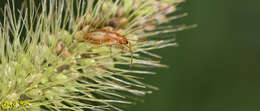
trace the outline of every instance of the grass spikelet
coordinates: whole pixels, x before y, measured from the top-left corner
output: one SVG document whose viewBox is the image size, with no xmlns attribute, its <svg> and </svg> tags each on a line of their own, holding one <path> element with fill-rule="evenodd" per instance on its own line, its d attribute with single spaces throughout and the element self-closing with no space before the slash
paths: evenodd
<svg viewBox="0 0 260 111">
<path fill-rule="evenodd" d="M 142 79 L 139 75 L 156 73 L 143 70 L 136 70 L 135 68 L 142 68 L 167 67 L 158 61 L 142 56 L 145 54 L 153 57 L 160 58 L 162 57 L 148 51 L 176 45 L 174 39 L 166 40 L 162 38 L 161 40 L 153 40 L 150 36 L 178 31 L 194 27 L 194 26 L 162 26 L 160 25 L 184 16 L 187 14 L 173 16 L 169 17 L 169 14 L 175 12 L 177 7 L 181 0 L 74 0 L 65 1 L 61 0 L 43 0 L 38 2 L 31 0 L 24 0 L 20 8 L 16 9 L 17 4 L 12 0 L 7 0 L 5 6 L 1 9 L 3 20 L 0 25 L 0 100 L 1 110 L 11 111 L 15 110 L 34 111 L 42 110 L 49 111 L 84 111 L 89 110 L 100 111 L 121 110 L 123 104 L 132 104 L 138 101 L 139 96 L 143 96 L 150 93 L 158 88 L 142 83 Z"/>
</svg>

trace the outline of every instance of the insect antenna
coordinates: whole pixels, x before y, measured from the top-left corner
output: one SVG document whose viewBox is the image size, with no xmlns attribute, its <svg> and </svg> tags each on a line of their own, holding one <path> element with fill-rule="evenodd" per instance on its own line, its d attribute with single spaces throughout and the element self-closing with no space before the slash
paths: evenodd
<svg viewBox="0 0 260 111">
<path fill-rule="evenodd" d="M 127 38 L 127 40 L 131 41 L 142 42 L 147 42 L 147 40 L 136 40 Z"/>
</svg>

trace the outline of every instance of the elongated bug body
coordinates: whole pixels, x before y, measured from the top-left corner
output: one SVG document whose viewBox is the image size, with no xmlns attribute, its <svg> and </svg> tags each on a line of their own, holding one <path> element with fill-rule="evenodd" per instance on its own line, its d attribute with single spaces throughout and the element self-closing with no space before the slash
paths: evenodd
<svg viewBox="0 0 260 111">
<path fill-rule="evenodd" d="M 84 38 L 86 41 L 94 44 L 105 44 L 114 45 L 118 45 L 120 44 L 125 45 L 129 44 L 129 42 L 126 37 L 123 36 L 116 32 L 105 30 L 97 30 L 92 32 L 91 32 L 87 34 Z"/>
<path fill-rule="evenodd" d="M 110 47 L 110 55 L 112 52 L 112 46 L 115 45 L 119 48 L 123 50 L 128 49 L 128 50 L 131 54 L 131 65 L 133 61 L 132 58 L 133 60 L 133 53 L 131 45 L 131 42 L 124 36 L 114 31 L 104 30 L 106 29 L 102 29 L 100 30 L 96 30 L 86 34 L 84 37 L 84 39 L 85 41 L 93 44 L 102 45 L 109 45 Z"/>
</svg>

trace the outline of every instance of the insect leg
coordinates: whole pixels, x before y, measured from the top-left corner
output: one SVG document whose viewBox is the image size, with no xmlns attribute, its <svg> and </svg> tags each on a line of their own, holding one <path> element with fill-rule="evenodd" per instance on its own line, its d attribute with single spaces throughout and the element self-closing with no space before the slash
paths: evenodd
<svg viewBox="0 0 260 111">
<path fill-rule="evenodd" d="M 130 42 L 129 43 L 129 51 L 131 54 L 131 61 L 130 62 L 132 66 L 133 63 L 133 55 L 132 46 Z"/>
<path fill-rule="evenodd" d="M 110 45 L 110 56 L 112 56 L 112 45 Z"/>
<path fill-rule="evenodd" d="M 132 45 L 129 41 L 128 45 L 129 43 L 129 46 L 126 45 L 126 46 L 129 50 L 127 51 L 129 51 L 131 55 L 131 59 L 130 63 L 133 64 L 133 56 Z M 121 45 L 118 45 L 118 49 L 119 48 L 123 50 L 125 50 L 125 47 Z"/>
</svg>

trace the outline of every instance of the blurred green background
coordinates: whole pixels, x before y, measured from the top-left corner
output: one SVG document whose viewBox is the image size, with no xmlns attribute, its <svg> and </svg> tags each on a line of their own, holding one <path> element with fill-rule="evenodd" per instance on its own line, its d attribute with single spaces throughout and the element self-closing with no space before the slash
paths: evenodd
<svg viewBox="0 0 260 111">
<path fill-rule="evenodd" d="M 167 69 L 155 69 L 154 71 L 158 73 L 158 75 L 152 76 L 146 76 L 146 82 L 158 86 L 160 90 L 144 97 L 144 102 L 129 107 L 126 111 L 260 111 L 260 100 L 259 75 L 260 70 L 258 58 L 260 54 L 260 9 L 259 7 L 260 1 L 254 0 L 188 0 L 181 5 L 178 13 L 188 12 L 189 16 L 172 22 L 172 24 L 198 24 L 198 27 L 194 29 L 171 34 L 169 36 L 176 36 L 179 47 L 172 47 L 159 50 L 154 52 L 159 53 L 163 56 L 162 63 L 167 64 L 171 67 Z M 0 0 L 1 8 L 3 5 L 2 0 Z"/>
<path fill-rule="evenodd" d="M 260 69 L 259 59 L 260 55 L 260 15 L 259 0 L 188 0 L 181 5 L 179 13 L 184 12 L 188 12 L 189 16 L 171 23 L 176 24 L 198 24 L 198 28 L 171 34 L 176 37 L 179 47 L 176 48 L 172 47 L 163 49 L 157 52 L 163 56 L 162 63 L 169 64 L 171 68 L 167 69 L 154 69 L 159 74 L 152 77 L 148 77 L 147 82 L 157 86 L 161 89 L 144 98 L 145 102 L 133 106 L 127 111 L 260 111 L 260 83 L 259 79 Z"/>
</svg>

